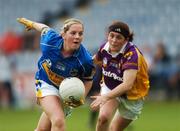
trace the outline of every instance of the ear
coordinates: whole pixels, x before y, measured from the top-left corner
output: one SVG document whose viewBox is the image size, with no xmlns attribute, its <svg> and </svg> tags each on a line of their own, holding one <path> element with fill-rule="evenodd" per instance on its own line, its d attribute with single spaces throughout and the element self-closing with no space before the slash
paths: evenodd
<svg viewBox="0 0 180 131">
<path fill-rule="evenodd" d="M 61 32 L 61 35 L 64 40 L 65 37 L 65 33 L 63 32 Z"/>
<path fill-rule="evenodd" d="M 125 41 L 129 41 L 129 37 L 128 36 L 125 40 Z"/>
</svg>

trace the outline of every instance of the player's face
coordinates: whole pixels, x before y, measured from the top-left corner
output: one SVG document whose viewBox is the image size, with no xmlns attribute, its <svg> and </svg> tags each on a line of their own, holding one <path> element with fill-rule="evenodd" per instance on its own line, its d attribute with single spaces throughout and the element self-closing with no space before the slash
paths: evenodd
<svg viewBox="0 0 180 131">
<path fill-rule="evenodd" d="M 82 43 L 83 35 L 83 26 L 80 24 L 74 24 L 70 26 L 69 30 L 65 33 L 64 33 L 63 37 L 64 41 L 65 50 L 71 50 L 71 51 L 75 50 L 79 48 L 81 41 Z"/>
<path fill-rule="evenodd" d="M 108 41 L 110 45 L 110 52 L 114 52 L 115 53 L 120 51 L 120 50 L 127 41 L 124 36 L 119 33 L 114 32 L 110 32 L 108 35 Z"/>
</svg>

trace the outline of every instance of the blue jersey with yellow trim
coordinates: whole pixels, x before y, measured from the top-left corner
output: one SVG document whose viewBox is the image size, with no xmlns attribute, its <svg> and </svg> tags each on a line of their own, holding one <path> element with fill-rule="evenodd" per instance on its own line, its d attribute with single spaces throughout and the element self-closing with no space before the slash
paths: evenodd
<svg viewBox="0 0 180 131">
<path fill-rule="evenodd" d="M 60 51 L 63 46 L 63 39 L 57 32 L 52 29 L 47 29 L 49 30 L 44 31 L 41 36 L 40 46 L 42 53 L 42 55 L 38 62 L 38 70 L 35 77 L 38 80 L 42 80 L 46 82 L 51 85 L 53 85 L 58 88 L 60 84 L 63 79 L 69 77 L 78 77 L 82 80 L 92 80 L 94 67 L 92 57 L 88 51 L 84 48 L 82 44 L 81 44 L 79 49 L 75 51 L 73 55 L 65 58 L 61 53 L 61 51 Z"/>
</svg>

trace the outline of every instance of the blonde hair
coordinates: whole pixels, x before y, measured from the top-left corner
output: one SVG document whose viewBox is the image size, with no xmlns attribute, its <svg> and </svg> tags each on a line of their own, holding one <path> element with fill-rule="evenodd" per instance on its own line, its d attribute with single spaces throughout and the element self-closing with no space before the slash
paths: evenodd
<svg viewBox="0 0 180 131">
<path fill-rule="evenodd" d="M 80 20 L 75 18 L 71 18 L 66 20 L 65 19 L 63 27 L 61 28 L 61 32 L 62 32 L 66 33 L 69 29 L 71 26 L 71 25 L 76 24 L 81 24 L 83 27 L 84 28 L 83 22 Z"/>
</svg>

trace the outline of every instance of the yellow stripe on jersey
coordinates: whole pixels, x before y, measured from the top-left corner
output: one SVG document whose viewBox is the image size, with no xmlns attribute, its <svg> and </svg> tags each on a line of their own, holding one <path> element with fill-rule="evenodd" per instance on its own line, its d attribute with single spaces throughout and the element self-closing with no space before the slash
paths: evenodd
<svg viewBox="0 0 180 131">
<path fill-rule="evenodd" d="M 64 77 L 60 76 L 59 75 L 55 73 L 50 70 L 47 63 L 45 61 L 42 65 L 45 71 L 48 76 L 49 80 L 54 84 L 59 87 L 60 83 L 64 80 Z"/>
<path fill-rule="evenodd" d="M 126 93 L 128 99 L 131 100 L 135 100 L 140 98 L 144 98 L 148 93 L 150 87 L 149 84 L 148 69 L 147 63 L 146 62 L 143 56 L 139 51 L 137 48 L 136 51 L 138 55 L 138 70 L 136 79 L 133 86 L 131 90 Z"/>
<path fill-rule="evenodd" d="M 139 64 L 135 63 L 130 62 L 132 63 L 129 62 L 124 64 L 123 64 L 122 68 L 123 68 L 129 65 L 132 66 L 139 66 L 137 65 Z"/>
</svg>

